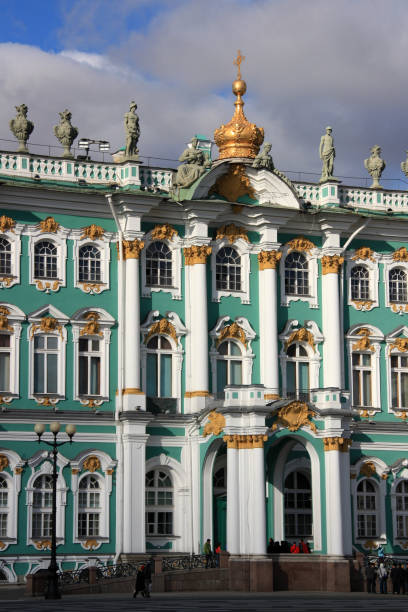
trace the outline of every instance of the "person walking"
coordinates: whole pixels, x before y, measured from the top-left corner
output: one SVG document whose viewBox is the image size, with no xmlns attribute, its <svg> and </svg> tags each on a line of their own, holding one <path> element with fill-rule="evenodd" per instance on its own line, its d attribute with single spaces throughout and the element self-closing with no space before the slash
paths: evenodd
<svg viewBox="0 0 408 612">
<path fill-rule="evenodd" d="M 150 598 L 151 594 L 152 580 L 152 570 L 151 561 L 149 561 L 146 565 L 144 571 L 144 595 L 146 598 Z"/>
<path fill-rule="evenodd" d="M 392 567 L 390 574 L 391 579 L 392 583 L 392 590 L 393 594 L 399 594 L 400 590 L 400 574 L 399 569 L 395 562 L 393 562 Z"/>
<path fill-rule="evenodd" d="M 272 554 L 274 551 L 274 542 L 273 538 L 269 538 L 269 540 L 267 548 L 267 554 Z"/>
<path fill-rule="evenodd" d="M 211 565 L 212 561 L 212 557 L 211 540 L 209 539 L 208 538 L 204 545 L 203 550 L 204 553 L 206 558 L 206 563 L 205 568 L 208 569 Z"/>
<path fill-rule="evenodd" d="M 367 567 L 366 573 L 367 587 L 367 592 L 370 593 L 376 593 L 376 570 L 373 564 L 369 563 Z"/>
<path fill-rule="evenodd" d="M 136 576 L 135 589 L 135 590 L 133 594 L 133 598 L 136 598 L 139 592 L 144 596 L 146 595 L 144 594 L 145 588 L 145 565 L 139 566 Z"/>
<path fill-rule="evenodd" d="M 378 569 L 378 574 L 380 585 L 380 593 L 383 594 L 387 594 L 387 579 L 388 575 L 385 566 L 383 562 L 381 562 Z"/>
<path fill-rule="evenodd" d="M 220 558 L 221 550 L 221 545 L 222 544 L 218 543 L 216 548 L 215 549 L 215 555 L 216 567 L 220 568 Z"/>
</svg>

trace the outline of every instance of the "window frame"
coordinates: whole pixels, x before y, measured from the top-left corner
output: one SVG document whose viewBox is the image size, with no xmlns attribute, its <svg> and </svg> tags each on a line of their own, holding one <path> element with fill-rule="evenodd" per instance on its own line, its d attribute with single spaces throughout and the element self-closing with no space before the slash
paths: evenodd
<svg viewBox="0 0 408 612">
<path fill-rule="evenodd" d="M 113 232 L 104 232 L 102 236 L 93 240 L 84 235 L 83 229 L 77 229 L 70 232 L 70 237 L 73 241 L 73 256 L 72 256 L 74 267 L 74 287 L 79 289 L 86 294 L 94 295 L 98 295 L 105 291 L 110 289 L 110 280 L 111 242 L 114 238 Z M 100 261 L 101 281 L 79 281 L 79 257 L 80 249 L 86 246 L 91 246 L 97 248 L 100 253 Z"/>
<path fill-rule="evenodd" d="M 7 535 L 0 536 L 0 538 L 4 545 L 2 552 L 6 551 L 9 545 L 17 543 L 18 527 L 18 500 L 21 489 L 21 475 L 23 470 L 24 462 L 17 453 L 8 449 L 0 448 L 0 453 L 6 456 L 9 462 L 7 467 L 2 471 L 0 471 L 0 475 L 7 483 L 8 501 L 7 508 L 13 510 L 7 513 Z"/>
<path fill-rule="evenodd" d="M 377 328 L 371 325 L 361 323 L 352 326 L 347 333 L 346 336 L 348 355 L 348 366 L 349 384 L 351 395 L 351 405 L 360 412 L 360 415 L 372 416 L 381 410 L 381 373 L 380 369 L 381 351 L 381 344 L 384 339 L 383 333 Z M 353 354 L 371 354 L 371 388 L 372 406 L 354 406 L 353 402 L 354 398 L 353 363 Z M 365 348 L 360 348 L 356 345 L 366 337 L 358 333 L 363 329 L 368 329 L 370 333 L 367 337 L 369 345 Z"/>
<path fill-rule="evenodd" d="M 384 462 L 376 457 L 368 456 L 364 456 L 351 466 L 350 465 L 352 478 L 351 482 L 351 490 L 353 509 L 353 515 L 354 543 L 359 544 L 364 546 L 367 540 L 373 540 L 384 545 L 387 541 L 386 512 L 385 507 L 387 492 L 387 481 L 380 476 L 389 469 Z M 377 499 L 378 503 L 377 516 L 378 535 L 372 538 L 362 537 L 358 537 L 357 504 L 357 485 L 364 479 L 370 480 L 377 488 Z M 367 477 L 360 473 L 361 467 L 368 462 L 373 462 L 376 472 L 372 476 Z"/>
<path fill-rule="evenodd" d="M 286 324 L 284 330 L 279 336 L 281 347 L 279 356 L 281 375 L 282 396 L 286 397 L 288 392 L 287 385 L 287 365 L 288 359 L 287 350 L 293 343 L 288 344 L 293 333 L 301 329 L 305 329 L 309 331 L 313 338 L 314 348 L 308 343 L 295 338 L 293 342 L 296 342 L 306 350 L 309 363 L 309 391 L 320 388 L 319 382 L 322 359 L 319 349 L 319 345 L 323 342 L 323 335 L 316 323 L 310 320 L 304 320 L 303 327 L 297 319 L 290 319 Z"/>
<path fill-rule="evenodd" d="M 67 248 L 66 240 L 70 231 L 59 226 L 58 232 L 52 233 L 46 232 L 42 233 L 40 228 L 36 227 L 30 227 L 29 247 L 30 261 L 29 283 L 36 286 L 37 290 L 43 291 L 47 294 L 58 291 L 62 287 L 66 287 L 66 270 Z M 54 244 L 57 250 L 57 272 L 56 277 L 51 279 L 43 278 L 37 278 L 35 275 L 35 249 L 37 244 L 45 241 Z"/>
<path fill-rule="evenodd" d="M 354 259 L 353 254 L 348 252 L 346 255 L 346 272 L 347 294 L 348 297 L 347 302 L 348 305 L 359 311 L 369 311 L 379 306 L 378 288 L 379 284 L 379 271 L 378 256 L 374 253 L 371 255 L 372 259 L 369 258 L 365 259 Z M 352 298 L 352 271 L 358 267 L 364 267 L 368 272 L 369 294 L 369 300 Z"/>
<path fill-rule="evenodd" d="M 379 507 L 380 503 L 379 496 L 379 489 L 378 484 L 375 479 L 363 477 L 359 479 L 356 485 L 355 503 L 356 513 L 356 530 L 355 534 L 357 540 L 378 539 L 380 532 L 380 516 Z M 361 516 L 365 519 L 369 516 L 374 516 L 376 528 L 375 533 L 367 534 L 368 533 L 359 534 L 359 516 Z M 374 496 L 375 502 L 375 508 L 373 509 L 365 507 L 367 498 Z M 359 491 L 359 487 L 363 485 L 367 486 L 367 482 L 374 487 L 374 492 Z M 359 499 L 362 495 L 364 502 L 364 507 L 359 509 Z M 365 523 L 365 531 L 367 528 L 367 524 Z"/>
<path fill-rule="evenodd" d="M 241 304 L 250 304 L 251 302 L 249 277 L 251 268 L 250 254 L 254 252 L 253 245 L 242 238 L 237 238 L 232 244 L 227 237 L 212 241 L 211 265 L 212 302 L 220 302 L 222 297 L 226 297 L 231 296 L 240 298 Z M 224 248 L 231 248 L 235 250 L 239 256 L 241 261 L 241 286 L 240 290 L 222 289 L 217 289 L 217 265 L 216 260 L 218 252 Z"/>
<path fill-rule="evenodd" d="M 0 234 L 0 238 L 3 238 L 9 242 L 11 247 L 11 270 L 10 274 L 0 274 L 0 288 L 10 288 L 15 285 L 20 283 L 20 269 L 21 247 L 21 235 L 23 228 L 23 224 L 16 223 L 12 230 L 8 230 Z"/>
<path fill-rule="evenodd" d="M 285 539 L 288 541 L 296 540 L 297 542 L 302 537 L 305 541 L 312 542 L 314 535 L 313 522 L 314 515 L 313 508 L 312 479 L 311 471 L 308 472 L 304 469 L 296 469 L 296 468 L 284 474 L 283 483 L 283 527 Z M 308 515 L 311 519 L 311 534 L 300 534 L 290 535 L 286 533 L 286 517 L 287 513 L 286 502 L 286 488 L 285 484 L 287 479 L 292 474 L 301 474 L 309 480 L 310 488 L 306 490 L 297 488 L 289 489 L 289 491 L 296 491 L 305 494 L 310 492 L 310 510 L 305 511 L 305 509 L 294 507 L 292 512 L 296 517 L 300 515 Z"/>
<path fill-rule="evenodd" d="M 319 307 L 318 298 L 318 261 L 319 249 L 315 246 L 310 248 L 310 250 L 305 250 L 292 248 L 289 242 L 282 247 L 282 255 L 279 266 L 280 276 L 280 284 L 281 306 L 288 307 L 291 302 L 301 301 L 302 302 L 308 303 L 310 308 L 316 309 Z M 308 266 L 309 295 L 290 295 L 286 293 L 285 275 L 286 267 L 286 260 L 289 254 L 297 252 L 305 256 Z"/>
<path fill-rule="evenodd" d="M 183 300 L 181 286 L 181 271 L 182 265 L 181 252 L 183 245 L 183 241 L 175 231 L 171 238 L 154 238 L 153 234 L 155 230 L 153 229 L 145 235 L 144 241 L 145 245 L 141 252 L 141 297 L 151 297 L 153 293 L 160 292 L 169 293 L 174 300 Z M 163 242 L 169 249 L 171 254 L 172 272 L 172 282 L 171 286 L 153 286 L 147 285 L 146 276 L 146 252 L 153 242 Z"/>
<path fill-rule="evenodd" d="M 3 308 L 8 310 L 8 314 L 6 314 L 7 322 L 5 325 L 11 329 L 3 329 L 0 333 L 10 336 L 10 345 L 9 349 L 10 353 L 10 387 L 9 392 L 3 391 L 0 392 L 6 402 L 14 398 L 19 397 L 20 375 L 20 343 L 22 328 L 22 323 L 25 319 L 25 314 L 16 306 L 4 302 L 0 302 L 0 312 Z"/>
<path fill-rule="evenodd" d="M 146 538 L 156 537 L 165 538 L 174 536 L 174 510 L 175 504 L 174 485 L 174 481 L 169 470 L 160 466 L 145 472 L 145 528 Z M 158 515 L 160 512 L 167 513 L 171 513 L 172 518 L 171 523 L 172 528 L 170 533 L 160 533 L 157 528 L 159 524 Z M 172 500 L 172 504 L 159 504 L 157 501 L 157 494 L 160 492 L 171 492 Z M 160 473 L 164 474 L 166 478 L 170 478 L 171 486 L 169 487 L 158 487 L 156 475 L 159 475 Z M 147 528 L 148 522 L 148 513 L 154 513 L 155 517 L 153 524 L 154 526 L 154 533 L 149 533 Z M 147 475 L 152 472 L 154 473 L 154 487 L 147 487 L 146 483 Z M 148 504 L 147 499 L 149 491 L 154 493 L 155 499 L 155 504 Z"/>
<path fill-rule="evenodd" d="M 396 268 L 401 268 L 405 272 L 407 280 L 407 295 L 408 293 L 408 262 L 400 261 L 394 261 L 391 256 L 383 256 L 384 265 L 383 269 L 385 289 L 385 304 L 392 312 L 400 315 L 408 312 L 408 302 L 399 301 L 395 302 L 390 301 L 390 287 L 389 276 L 391 271 Z"/>
</svg>

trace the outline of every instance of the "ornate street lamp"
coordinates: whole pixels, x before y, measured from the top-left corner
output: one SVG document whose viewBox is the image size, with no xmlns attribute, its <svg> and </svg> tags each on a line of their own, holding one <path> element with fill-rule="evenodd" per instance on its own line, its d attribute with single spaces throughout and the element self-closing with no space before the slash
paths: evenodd
<svg viewBox="0 0 408 612">
<path fill-rule="evenodd" d="M 52 448 L 53 460 L 53 471 L 52 480 L 53 484 L 52 495 L 51 534 L 51 559 L 49 567 L 47 590 L 45 594 L 45 599 L 58 599 L 62 597 L 58 587 L 58 583 L 56 549 L 57 545 L 56 538 L 56 515 L 57 511 L 56 507 L 57 485 L 57 462 L 58 448 L 68 442 L 68 440 L 57 442 L 57 437 L 61 427 L 60 422 L 52 422 L 49 427 L 53 437 L 53 441 L 42 440 L 46 444 Z M 65 426 L 65 431 L 69 438 L 69 443 L 72 444 L 72 439 L 76 431 L 76 427 L 73 423 Z M 38 423 L 34 426 L 34 430 L 38 437 L 38 442 L 40 445 L 41 438 L 45 430 L 45 425 L 42 423 Z"/>
</svg>

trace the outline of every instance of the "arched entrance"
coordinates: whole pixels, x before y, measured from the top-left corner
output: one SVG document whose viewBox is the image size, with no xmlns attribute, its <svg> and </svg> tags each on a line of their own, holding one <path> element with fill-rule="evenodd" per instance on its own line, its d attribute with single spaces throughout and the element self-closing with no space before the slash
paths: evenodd
<svg viewBox="0 0 408 612">
<path fill-rule="evenodd" d="M 226 551 L 226 524 L 227 502 L 227 450 L 226 445 L 221 438 L 216 438 L 208 448 L 203 467 L 203 506 L 202 542 L 210 538 L 214 547 L 219 543 L 222 549 Z"/>
</svg>

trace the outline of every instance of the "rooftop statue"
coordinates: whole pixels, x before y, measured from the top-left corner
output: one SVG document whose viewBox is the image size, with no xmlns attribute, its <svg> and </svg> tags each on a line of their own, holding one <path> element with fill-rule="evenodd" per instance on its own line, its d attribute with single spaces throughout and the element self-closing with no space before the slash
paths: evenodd
<svg viewBox="0 0 408 612">
<path fill-rule="evenodd" d="M 326 133 L 322 135 L 320 142 L 319 151 L 320 158 L 323 162 L 320 183 L 332 180 L 336 181 L 337 179 L 333 175 L 335 153 L 334 142 L 332 135 L 332 129 L 329 125 L 326 129 Z"/>
<path fill-rule="evenodd" d="M 272 171 L 274 170 L 274 165 L 273 160 L 270 153 L 272 146 L 270 143 L 264 143 L 262 151 L 258 153 L 253 162 L 252 167 L 259 169 L 266 169 Z"/>
<path fill-rule="evenodd" d="M 139 152 L 137 146 L 140 135 L 139 117 L 136 113 L 137 105 L 134 101 L 132 101 L 128 112 L 124 116 L 124 125 L 126 134 L 126 138 L 125 159 L 137 161 Z"/>
<path fill-rule="evenodd" d="M 72 145 L 74 141 L 78 135 L 78 129 L 72 126 L 71 121 L 72 113 L 67 109 L 63 110 L 65 111 L 59 113 L 60 117 L 60 123 L 54 127 L 54 133 L 57 138 L 64 148 L 63 158 L 72 158 L 74 157 L 70 150 Z"/>
<path fill-rule="evenodd" d="M 9 122 L 10 129 L 18 141 L 19 143 L 19 147 L 18 152 L 23 153 L 28 153 L 27 142 L 31 134 L 34 129 L 34 124 L 30 121 L 27 118 L 28 107 L 24 104 L 19 105 L 21 106 L 16 106 L 17 115 Z"/>
<path fill-rule="evenodd" d="M 373 179 L 373 182 L 370 187 L 374 189 L 383 189 L 379 182 L 379 180 L 386 165 L 385 161 L 381 157 L 381 147 L 378 145 L 376 145 L 371 148 L 371 153 L 370 157 L 364 160 L 365 167 Z"/>
<path fill-rule="evenodd" d="M 203 151 L 197 147 L 198 139 L 194 137 L 191 141 L 191 146 L 187 147 L 178 160 L 183 163 L 177 169 L 177 173 L 173 181 L 173 188 L 186 188 L 193 184 L 211 165 L 211 161 L 207 159 Z"/>
<path fill-rule="evenodd" d="M 405 161 L 401 162 L 401 168 L 406 177 L 408 178 L 408 150 L 405 152 L 407 153 L 407 157 Z"/>
</svg>

